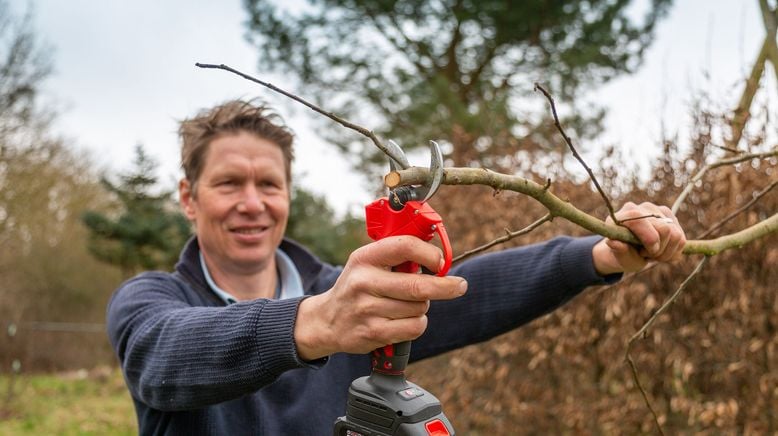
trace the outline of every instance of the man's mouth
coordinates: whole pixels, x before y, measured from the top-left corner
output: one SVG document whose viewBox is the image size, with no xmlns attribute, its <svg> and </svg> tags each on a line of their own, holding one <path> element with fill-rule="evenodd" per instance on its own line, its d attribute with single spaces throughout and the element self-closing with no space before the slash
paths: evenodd
<svg viewBox="0 0 778 436">
<path fill-rule="evenodd" d="M 264 228 L 256 228 L 252 229 L 238 229 L 234 230 L 235 232 L 243 234 L 255 234 L 264 231 Z"/>
<path fill-rule="evenodd" d="M 267 230 L 269 228 L 266 226 L 261 227 L 247 227 L 235 228 L 231 229 L 231 233 L 232 232 L 244 235 L 256 235 L 261 233 Z"/>
</svg>

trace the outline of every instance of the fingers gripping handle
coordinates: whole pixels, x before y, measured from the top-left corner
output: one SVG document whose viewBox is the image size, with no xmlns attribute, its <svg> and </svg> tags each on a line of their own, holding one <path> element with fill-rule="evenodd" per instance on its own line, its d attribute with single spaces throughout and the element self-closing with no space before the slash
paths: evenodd
<svg viewBox="0 0 778 436">
<path fill-rule="evenodd" d="M 452 258 L 452 249 L 440 215 L 426 203 L 415 201 L 409 201 L 405 203 L 403 208 L 399 211 L 392 209 L 387 198 L 381 198 L 366 206 L 366 221 L 368 236 L 375 240 L 383 239 L 390 236 L 409 235 L 428 241 L 437 233 L 440 238 L 444 254 L 444 265 L 436 274 L 440 276 L 445 276 L 450 267 Z M 371 357 L 373 370 L 381 373 L 399 375 L 403 373 L 408 361 L 411 345 L 410 340 L 400 343 L 387 345 L 372 352 Z M 420 272 L 419 264 L 412 262 L 406 262 L 393 268 L 394 271 L 413 273 Z"/>
<path fill-rule="evenodd" d="M 381 198 L 366 206 L 366 224 L 369 237 L 374 240 L 379 240 L 390 236 L 409 235 L 415 236 L 425 241 L 431 240 L 436 233 L 440 238 L 444 256 L 444 265 L 436 274 L 444 277 L 450 268 L 452 260 L 452 248 L 440 215 L 426 203 L 415 201 L 408 201 L 401 210 L 397 211 L 392 209 L 387 198 Z M 417 273 L 419 269 L 417 264 L 409 262 L 395 267 L 396 271 Z"/>
</svg>

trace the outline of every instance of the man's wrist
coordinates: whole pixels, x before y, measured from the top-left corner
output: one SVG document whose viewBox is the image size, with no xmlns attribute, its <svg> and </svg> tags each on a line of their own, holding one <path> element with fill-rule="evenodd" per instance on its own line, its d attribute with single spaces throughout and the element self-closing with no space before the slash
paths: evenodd
<svg viewBox="0 0 778 436">
<path fill-rule="evenodd" d="M 606 240 L 602 239 L 593 246 L 592 251 L 592 259 L 595 270 L 599 275 L 604 277 L 613 274 L 625 272 L 624 270 L 614 255 L 610 247 L 606 244 Z"/>
<path fill-rule="evenodd" d="M 299 358 L 305 361 L 311 361 L 325 357 L 329 354 L 322 345 L 321 334 L 323 333 L 322 329 L 317 326 L 316 317 L 318 310 L 318 299 L 322 296 L 312 296 L 301 301 L 298 307 L 298 311 L 294 331 L 294 340 Z"/>
</svg>

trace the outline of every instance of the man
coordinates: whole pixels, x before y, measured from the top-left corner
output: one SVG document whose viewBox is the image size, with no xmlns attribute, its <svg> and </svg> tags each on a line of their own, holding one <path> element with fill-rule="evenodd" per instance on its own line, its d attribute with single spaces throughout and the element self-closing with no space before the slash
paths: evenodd
<svg viewBox="0 0 778 436">
<path fill-rule="evenodd" d="M 356 249 L 343 268 L 324 264 L 302 247 L 283 237 L 289 211 L 293 135 L 265 108 L 234 100 L 181 123 L 183 178 L 179 186 L 181 206 L 195 228 L 195 237 L 186 244 L 174 273 L 148 272 L 129 280 L 117 290 L 108 306 L 108 330 L 134 401 L 141 434 L 202 434 L 329 435 L 336 417 L 343 415 L 350 381 L 370 372 L 369 351 L 390 343 L 414 339 L 411 362 L 494 337 L 553 310 L 589 286 L 618 280 L 621 272 L 640 270 L 649 258 L 665 262 L 679 256 L 686 238 L 669 209 L 651 204 L 627 205 L 618 212 L 620 219 L 652 215 L 666 217 L 637 219 L 623 223 L 649 248 L 638 250 L 626 244 L 597 237 L 576 238 L 560 237 L 541 244 L 484 255 L 455 266 L 448 277 L 391 272 L 391 267 L 411 260 L 435 272 L 444 262 L 439 249 L 414 237 L 392 237 Z"/>
</svg>

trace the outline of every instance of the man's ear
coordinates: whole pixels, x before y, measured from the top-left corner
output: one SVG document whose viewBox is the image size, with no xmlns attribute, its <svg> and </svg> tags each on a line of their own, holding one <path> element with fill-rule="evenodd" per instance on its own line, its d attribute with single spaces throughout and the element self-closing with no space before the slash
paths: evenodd
<svg viewBox="0 0 778 436">
<path fill-rule="evenodd" d="M 179 198 L 184 215 L 191 221 L 194 221 L 195 217 L 195 208 L 194 204 L 195 199 L 189 182 L 187 178 L 182 178 L 179 183 Z"/>
</svg>

